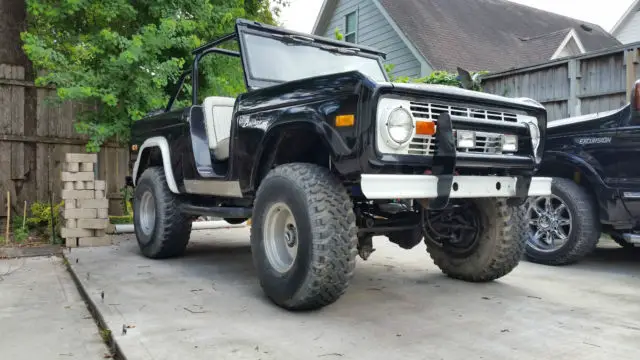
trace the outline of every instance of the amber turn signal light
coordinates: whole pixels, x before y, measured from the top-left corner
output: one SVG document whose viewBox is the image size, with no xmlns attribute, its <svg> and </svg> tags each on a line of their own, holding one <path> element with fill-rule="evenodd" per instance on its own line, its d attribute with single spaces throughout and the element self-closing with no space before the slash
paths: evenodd
<svg viewBox="0 0 640 360">
<path fill-rule="evenodd" d="M 138 149 L 138 145 L 135 145 L 135 144 L 131 146 L 131 150 L 133 151 L 137 151 Z"/>
<path fill-rule="evenodd" d="M 355 118 L 354 115 L 350 114 L 351 115 L 338 115 L 336 118 L 336 127 L 346 127 L 353 126 L 355 122 Z"/>
<path fill-rule="evenodd" d="M 421 121 L 417 121 L 416 124 L 416 134 L 421 135 L 434 135 L 436 132 L 436 127 L 434 122 Z"/>
</svg>

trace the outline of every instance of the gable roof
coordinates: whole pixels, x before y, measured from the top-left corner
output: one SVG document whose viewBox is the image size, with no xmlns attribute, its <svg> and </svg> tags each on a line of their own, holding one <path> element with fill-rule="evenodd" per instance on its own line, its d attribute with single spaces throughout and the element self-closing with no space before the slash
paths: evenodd
<svg viewBox="0 0 640 360">
<path fill-rule="evenodd" d="M 624 23 L 633 16 L 636 11 L 640 11 L 640 0 L 636 0 L 631 3 L 629 7 L 616 23 L 611 30 L 611 34 L 615 35 Z"/>
<path fill-rule="evenodd" d="M 521 67 L 549 61 L 553 55 L 560 52 L 564 40 L 571 34 L 577 43 L 587 52 L 604 49 L 621 44 L 618 40 L 597 25 L 504 0 L 368 0 L 378 4 L 425 60 L 431 64 L 435 70 L 455 70 L 457 66 L 472 71 L 486 70 L 498 71 Z M 338 0 L 325 0 L 314 27 L 314 33 L 324 32 L 335 10 Z"/>
<path fill-rule="evenodd" d="M 437 69 L 453 70 L 458 66 L 472 71 L 485 70 L 494 71 L 520 67 L 546 61 L 550 59 L 570 30 L 573 29 L 587 52 L 619 45 L 619 41 L 600 27 L 596 25 L 504 0 L 408 0 L 404 1 L 390 0 L 378 0 L 410 40 Z"/>
</svg>

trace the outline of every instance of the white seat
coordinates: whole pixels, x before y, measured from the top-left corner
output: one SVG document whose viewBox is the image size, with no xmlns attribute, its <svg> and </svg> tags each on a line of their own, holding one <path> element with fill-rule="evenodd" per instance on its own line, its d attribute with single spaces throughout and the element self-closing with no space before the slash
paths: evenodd
<svg viewBox="0 0 640 360">
<path fill-rule="evenodd" d="M 210 150 L 212 150 L 215 158 L 221 161 L 229 159 L 229 150 L 231 123 L 233 116 L 233 109 L 236 98 L 210 96 L 203 101 L 203 106 L 206 128 Z"/>
</svg>

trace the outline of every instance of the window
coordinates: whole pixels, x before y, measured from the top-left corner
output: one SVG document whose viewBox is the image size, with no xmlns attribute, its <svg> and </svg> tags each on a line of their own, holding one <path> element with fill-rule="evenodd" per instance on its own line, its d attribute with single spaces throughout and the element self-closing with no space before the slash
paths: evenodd
<svg viewBox="0 0 640 360">
<path fill-rule="evenodd" d="M 357 12 L 355 11 L 351 13 L 346 15 L 345 20 L 345 34 L 344 38 L 346 42 L 356 43 L 357 23 Z"/>
</svg>

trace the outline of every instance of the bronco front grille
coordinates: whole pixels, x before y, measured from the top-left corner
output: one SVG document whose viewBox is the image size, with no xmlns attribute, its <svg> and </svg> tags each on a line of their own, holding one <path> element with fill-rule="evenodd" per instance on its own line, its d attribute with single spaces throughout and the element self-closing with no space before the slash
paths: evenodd
<svg viewBox="0 0 640 360">
<path fill-rule="evenodd" d="M 501 154 L 501 141 L 500 134 L 480 132 L 476 132 L 476 145 L 474 148 L 458 149 L 459 152 L 479 153 L 490 154 Z M 412 139 L 409 145 L 408 153 L 411 155 L 434 155 L 437 147 L 437 141 L 434 136 L 416 135 Z M 455 135 L 455 129 L 454 131 L 454 137 Z"/>
<path fill-rule="evenodd" d="M 410 108 L 413 115 L 417 120 L 426 120 L 437 121 L 438 117 L 443 113 L 448 111 L 450 115 L 458 116 L 462 116 L 470 118 L 497 121 L 517 122 L 517 115 L 513 113 L 465 107 L 454 106 L 436 103 L 410 102 Z"/>
<path fill-rule="evenodd" d="M 427 120 L 437 122 L 438 117 L 443 113 L 447 112 L 451 115 L 479 119 L 496 121 L 517 122 L 517 115 L 513 113 L 489 110 L 484 110 L 475 108 L 447 105 L 439 103 L 410 102 L 410 107 L 412 114 L 417 121 L 422 121 Z M 458 149 L 459 152 L 494 154 L 501 154 L 501 135 L 496 133 L 476 132 L 476 147 L 469 149 Z M 419 135 L 415 135 L 411 140 L 409 147 L 409 154 L 414 155 L 433 155 L 437 147 L 437 142 L 434 136 Z"/>
</svg>

